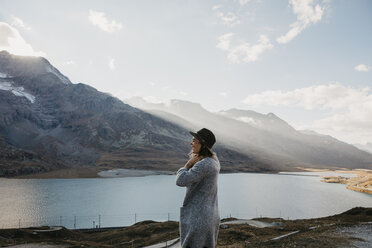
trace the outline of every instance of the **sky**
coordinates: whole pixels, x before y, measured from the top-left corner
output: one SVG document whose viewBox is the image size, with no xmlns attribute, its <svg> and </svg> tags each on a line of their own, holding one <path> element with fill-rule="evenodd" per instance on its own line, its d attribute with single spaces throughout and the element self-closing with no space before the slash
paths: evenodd
<svg viewBox="0 0 372 248">
<path fill-rule="evenodd" d="M 233 108 L 252 110 L 265 114 L 274 113 L 297 129 L 307 129 L 330 135 L 345 142 L 366 144 L 372 140 L 372 0 L 223 0 L 219 1 L 199 0 L 180 1 L 162 0 L 136 0 L 130 1 L 104 0 L 0 0 L 0 50 L 7 50 L 14 54 L 45 57 L 74 83 L 84 83 L 124 100 L 134 96 L 140 96 L 151 102 L 165 102 L 171 99 L 180 99 L 199 103 L 209 111 L 216 112 Z"/>
</svg>

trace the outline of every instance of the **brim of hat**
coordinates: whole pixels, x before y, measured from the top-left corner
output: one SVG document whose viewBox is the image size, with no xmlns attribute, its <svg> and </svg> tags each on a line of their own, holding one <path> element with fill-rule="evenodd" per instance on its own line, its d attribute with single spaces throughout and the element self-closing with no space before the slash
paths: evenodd
<svg viewBox="0 0 372 248">
<path fill-rule="evenodd" d="M 197 133 L 190 131 L 188 132 L 197 139 L 200 140 L 198 141 L 204 144 L 206 143 L 204 141 Z M 213 152 L 212 149 L 205 145 L 206 148 L 212 152 Z"/>
<path fill-rule="evenodd" d="M 196 138 L 202 143 L 204 143 L 204 141 L 197 133 L 190 131 L 189 132 L 190 134 Z"/>
</svg>

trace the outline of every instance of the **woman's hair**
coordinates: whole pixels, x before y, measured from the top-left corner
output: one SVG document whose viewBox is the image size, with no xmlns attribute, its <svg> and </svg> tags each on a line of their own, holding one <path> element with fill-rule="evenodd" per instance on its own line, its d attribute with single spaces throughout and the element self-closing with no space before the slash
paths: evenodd
<svg viewBox="0 0 372 248">
<path fill-rule="evenodd" d="M 212 157 L 213 155 L 213 154 L 203 143 L 198 154 L 201 157 Z"/>
<path fill-rule="evenodd" d="M 211 152 L 206 146 L 207 145 L 201 144 L 201 147 L 199 153 L 198 151 L 198 156 L 203 158 L 207 157 L 211 157 L 215 154 Z M 192 150 L 189 154 L 190 158 L 193 155 Z"/>
</svg>

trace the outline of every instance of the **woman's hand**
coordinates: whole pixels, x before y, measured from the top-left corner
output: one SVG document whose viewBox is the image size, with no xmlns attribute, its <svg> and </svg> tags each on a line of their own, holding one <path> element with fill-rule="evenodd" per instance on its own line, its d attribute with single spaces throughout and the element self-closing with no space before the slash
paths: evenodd
<svg viewBox="0 0 372 248">
<path fill-rule="evenodd" d="M 199 158 L 198 154 L 193 153 L 192 157 L 191 157 L 185 165 L 184 167 L 188 169 L 192 168 L 195 164 L 196 163 L 199 161 L 200 161 L 200 156 Z"/>
</svg>

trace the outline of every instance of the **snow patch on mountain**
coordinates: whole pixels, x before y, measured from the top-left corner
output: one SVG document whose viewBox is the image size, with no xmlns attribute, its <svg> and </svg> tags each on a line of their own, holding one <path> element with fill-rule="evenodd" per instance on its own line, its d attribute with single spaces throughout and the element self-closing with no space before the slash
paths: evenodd
<svg viewBox="0 0 372 248">
<path fill-rule="evenodd" d="M 0 72 L 0 78 L 7 78 L 9 76 L 7 74 L 3 73 Z"/>
<path fill-rule="evenodd" d="M 0 82 L 0 90 L 10 91 L 11 92 L 15 95 L 20 97 L 24 97 L 30 101 L 32 103 L 34 103 L 36 98 L 36 97 L 29 93 L 25 92 L 23 87 L 17 87 L 13 86 L 11 82 Z"/>
</svg>

